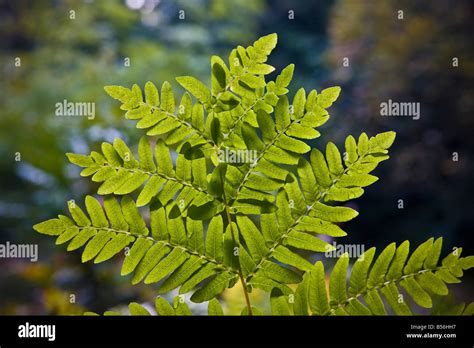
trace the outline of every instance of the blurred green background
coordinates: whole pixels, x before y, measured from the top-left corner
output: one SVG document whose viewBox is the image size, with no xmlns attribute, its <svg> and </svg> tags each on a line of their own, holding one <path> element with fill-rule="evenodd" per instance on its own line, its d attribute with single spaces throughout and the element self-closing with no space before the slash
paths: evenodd
<svg viewBox="0 0 474 348">
<path fill-rule="evenodd" d="M 372 1 L 340 0 L 335 1 L 239 0 L 114 0 L 1 1 L 0 5 L 0 62 L 1 66 L 0 121 L 0 243 L 38 243 L 40 262 L 32 263 L 17 259 L 0 259 L 0 314 L 72 314 L 90 310 L 99 312 L 132 301 L 150 301 L 155 295 L 152 287 L 130 285 L 127 279 L 119 276 L 120 259 L 100 265 L 80 264 L 79 252 L 66 253 L 64 247 L 55 247 L 51 239 L 33 232 L 32 225 L 66 210 L 66 200 L 74 199 L 81 205 L 85 194 L 94 194 L 96 187 L 86 178 L 79 178 L 79 169 L 67 163 L 65 152 L 87 153 L 102 142 L 120 137 L 133 143 L 140 135 L 103 90 L 103 85 L 116 84 L 127 86 L 136 83 L 171 81 L 176 92 L 179 88 L 173 78 L 182 75 L 192 75 L 210 81 L 210 56 L 214 54 L 226 56 L 237 43 L 246 46 L 262 35 L 277 32 L 280 40 L 269 61 L 278 71 L 289 63 L 297 65 L 291 91 L 300 87 L 321 89 L 334 85 L 342 86 L 342 93 L 316 146 L 322 148 L 329 139 L 341 146 L 346 135 L 394 130 L 398 133 L 391 159 L 376 170 L 380 180 L 352 205 L 362 214 L 344 227 L 350 235 L 338 242 L 380 246 L 409 239 L 416 245 L 431 236 L 445 236 L 445 248 L 462 245 L 467 253 L 473 253 L 473 165 L 474 131 L 473 104 L 474 53 L 472 42 L 474 1 Z M 421 118 L 417 120 L 405 117 L 380 117 L 380 103 L 389 100 L 421 103 Z M 82 117 L 55 117 L 55 104 L 64 100 L 96 103 L 96 117 L 92 120 Z M 472 276 L 456 293 L 458 300 L 468 300 L 473 288 Z M 240 292 L 232 291 L 225 295 L 238 308 Z M 398 199 L 403 199 L 404 209 L 398 209 Z M 453 58 L 458 58 L 458 66 L 453 66 Z M 458 161 L 453 161 L 453 152 L 458 154 Z M 123 66 L 128 57 L 131 66 Z"/>
</svg>

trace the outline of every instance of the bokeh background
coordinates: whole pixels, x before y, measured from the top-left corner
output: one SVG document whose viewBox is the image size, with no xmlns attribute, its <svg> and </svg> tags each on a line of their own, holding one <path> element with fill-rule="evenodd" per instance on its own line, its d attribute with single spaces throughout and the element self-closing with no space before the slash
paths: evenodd
<svg viewBox="0 0 474 348">
<path fill-rule="evenodd" d="M 35 233 L 30 226 L 66 210 L 66 200 L 82 202 L 85 194 L 94 194 L 96 187 L 88 179 L 78 177 L 79 170 L 67 162 L 64 152 L 87 153 L 102 142 L 121 137 L 133 143 L 139 135 L 103 90 L 103 85 L 155 82 L 171 81 L 178 92 L 174 76 L 191 75 L 210 81 L 209 56 L 216 54 L 226 56 L 237 43 L 246 46 L 262 35 L 277 32 L 280 41 L 269 61 L 279 70 L 291 62 L 296 65 L 292 88 L 322 89 L 334 85 L 342 86 L 342 94 L 331 110 L 331 119 L 322 129 L 324 134 L 315 144 L 321 149 L 329 139 L 341 146 L 346 135 L 394 130 L 399 133 L 390 158 L 377 171 L 380 180 L 353 204 L 360 213 L 359 217 L 344 227 L 350 235 L 338 242 L 382 247 L 393 241 L 400 242 L 407 239 L 417 244 L 432 236 L 444 236 L 445 251 L 454 246 L 463 246 L 466 253 L 473 253 L 474 192 L 473 167 L 474 130 L 473 105 L 474 52 L 472 43 L 474 2 L 470 0 L 380 1 L 336 0 L 332 1 L 286 0 L 110 0 L 106 1 L 82 0 L 0 0 L 0 243 L 39 244 L 39 262 L 33 263 L 18 259 L 0 259 L 0 314 L 80 314 L 85 310 L 102 311 L 133 301 L 151 301 L 155 295 L 152 286 L 130 286 L 128 279 L 119 276 L 120 258 L 101 265 L 81 264 L 79 252 L 65 253 L 65 247 L 55 247 L 52 239 Z M 96 119 L 55 117 L 55 104 L 64 100 L 96 102 Z M 380 116 L 380 103 L 389 100 L 421 103 L 421 118 Z M 453 288 L 457 302 L 472 300 L 473 287 L 472 273 L 462 285 Z M 234 289 L 225 294 L 231 312 L 239 312 L 241 293 Z M 130 58 L 130 67 L 124 66 L 124 58 Z M 459 161 L 453 161 L 453 153 L 457 153 Z M 257 293 L 254 301 L 264 301 Z M 400 198 L 405 207 L 398 208 Z"/>
</svg>

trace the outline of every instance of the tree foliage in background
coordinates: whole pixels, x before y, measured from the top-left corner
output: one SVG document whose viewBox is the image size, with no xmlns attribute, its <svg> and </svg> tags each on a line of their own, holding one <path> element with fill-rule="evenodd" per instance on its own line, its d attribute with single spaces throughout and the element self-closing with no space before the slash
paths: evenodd
<svg viewBox="0 0 474 348">
<path fill-rule="evenodd" d="M 338 123 L 341 133 L 363 129 L 370 132 L 389 127 L 399 133 L 397 154 L 393 159 L 392 174 L 384 186 L 384 195 L 369 195 L 364 203 L 369 208 L 370 217 L 355 228 L 354 233 L 370 237 L 375 243 L 381 243 L 384 239 L 371 227 L 389 218 L 398 221 L 387 228 L 387 232 L 394 237 L 402 234 L 400 241 L 407 238 L 421 242 L 429 236 L 420 232 L 415 237 L 409 230 L 432 231 L 441 227 L 446 239 L 451 244 L 458 240 L 467 246 L 474 241 L 470 232 L 473 221 L 472 215 L 464 212 L 474 209 L 474 203 L 468 194 L 474 190 L 471 178 L 474 146 L 471 135 L 474 124 L 471 114 L 474 106 L 472 96 L 473 92 L 474 66 L 472 62 L 474 51 L 471 38 L 474 3 L 470 1 L 402 1 L 389 0 L 374 6 L 369 6 L 362 0 L 339 0 L 334 3 L 328 28 L 328 35 L 331 43 L 324 54 L 333 71 L 334 81 L 343 86 L 346 96 L 342 110 L 351 110 L 343 125 Z M 420 102 L 420 120 L 413 120 L 409 117 L 380 117 L 380 104 L 389 100 L 403 102 Z M 394 210 L 398 199 L 404 199 L 404 209 Z M 464 206 L 462 210 L 451 208 L 460 204 Z M 348 66 L 343 65 L 344 59 L 348 60 Z M 384 204 L 388 201 L 394 204 Z"/>
<path fill-rule="evenodd" d="M 251 305 L 249 294 L 255 288 L 269 293 L 273 315 L 333 314 L 338 315 L 387 315 L 381 293 L 393 314 L 412 314 L 409 302 L 400 299 L 399 284 L 418 306 L 432 308 L 432 295 L 448 295 L 447 283 L 457 283 L 465 270 L 474 266 L 474 257 L 460 257 L 461 249 L 455 249 L 439 263 L 441 239 L 425 241 L 409 256 L 408 241 L 397 247 L 393 242 L 374 260 L 375 248 L 369 249 L 353 266 L 347 291 L 346 278 L 349 259 L 346 254 L 338 259 L 331 274 L 327 294 L 323 262 L 311 264 L 300 251 L 329 252 L 335 248 L 323 240 L 322 236 L 341 237 L 346 235 L 339 225 L 356 217 L 358 212 L 342 203 L 363 196 L 364 188 L 379 180 L 372 173 L 381 162 L 389 158 L 388 151 L 395 138 L 395 132 L 384 132 L 371 137 L 364 133 L 346 138 L 343 153 L 330 141 L 323 151 L 308 146 L 305 141 L 320 137 L 318 128 L 329 119 L 328 110 L 339 96 L 340 87 L 331 87 L 321 91 L 298 89 L 291 101 L 287 94 L 295 66 L 289 64 L 273 81 L 266 78 L 275 69 L 266 62 L 277 42 L 277 34 L 272 34 L 259 39 L 251 46 L 234 48 L 227 61 L 215 55 L 211 59 L 211 89 L 195 77 L 183 76 L 175 79 L 187 91 L 178 99 L 168 81 L 159 89 L 150 81 L 143 87 L 106 86 L 106 92 L 121 103 L 120 109 L 145 133 L 134 152 L 121 138 L 102 143 L 101 150 L 85 154 L 68 153 L 69 161 L 83 169 L 81 174 L 99 183 L 100 200 L 88 195 L 85 200 L 85 213 L 74 200 L 68 202 L 70 217 L 62 215 L 33 226 L 38 232 L 57 237 L 56 244 L 68 243 L 68 252 L 83 247 L 82 261 L 100 263 L 126 251 L 121 274 L 132 275 L 132 283 L 158 284 L 158 293 L 167 293 L 178 288 L 181 295 L 192 291 L 191 301 L 199 303 L 209 301 L 209 314 L 218 315 L 224 313 L 216 298 L 226 289 L 240 282 L 246 302 L 242 315 L 260 314 L 260 310 Z M 156 301 L 156 312 L 163 315 L 192 314 L 179 296 L 172 306 L 160 297 Z M 221 153 L 238 153 L 255 154 L 252 160 L 222 160 Z M 149 312 L 137 303 L 131 303 L 130 314 L 144 315 Z M 460 312 L 472 313 L 471 305 Z M 299 284 L 295 292 L 289 285 Z M 178 153 L 174 159 L 170 148 Z"/>
</svg>

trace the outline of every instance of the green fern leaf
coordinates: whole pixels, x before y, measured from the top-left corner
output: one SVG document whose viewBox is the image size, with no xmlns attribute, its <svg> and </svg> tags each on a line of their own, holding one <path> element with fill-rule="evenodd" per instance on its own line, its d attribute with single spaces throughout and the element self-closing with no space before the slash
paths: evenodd
<svg viewBox="0 0 474 348">
<path fill-rule="evenodd" d="M 197 98 L 200 103 L 205 104 L 209 103 L 210 101 L 211 94 L 207 87 L 201 82 L 197 79 L 193 77 L 189 76 L 184 76 L 178 77 L 176 79 L 180 85 L 188 91 Z"/>
<path fill-rule="evenodd" d="M 208 302 L 208 315 L 211 316 L 223 316 L 224 314 L 224 312 L 221 305 L 218 300 L 215 299 L 215 298 Z"/>
<path fill-rule="evenodd" d="M 216 216 L 210 221 L 207 233 L 206 240 L 206 255 L 222 263 L 223 259 L 223 241 L 224 243 L 223 236 L 224 238 L 223 232 L 224 228 L 223 227 L 223 221 L 221 216 Z"/>
<path fill-rule="evenodd" d="M 236 278 L 236 275 L 228 272 L 225 272 L 218 275 L 205 285 L 194 293 L 191 298 L 191 300 L 198 303 L 203 302 L 210 300 L 220 293 L 229 285 L 230 281 Z"/>
<path fill-rule="evenodd" d="M 294 231 L 289 232 L 286 240 L 289 245 L 301 249 L 308 250 L 316 252 L 326 252 L 336 249 L 332 245 L 320 239 L 305 233 Z"/>
<path fill-rule="evenodd" d="M 158 263 L 148 275 L 145 279 L 145 284 L 149 284 L 158 282 L 166 276 L 174 271 L 187 260 L 188 256 L 186 252 L 183 250 L 178 249 L 174 249 L 171 253 Z"/>
<path fill-rule="evenodd" d="M 308 261 L 292 251 L 285 247 L 280 245 L 274 249 L 272 256 L 277 260 L 281 262 L 292 266 L 304 271 L 308 271 L 312 266 Z"/>
<path fill-rule="evenodd" d="M 295 316 L 306 316 L 309 314 L 308 307 L 309 307 L 308 300 L 308 295 L 309 281 L 310 273 L 305 273 L 302 278 L 303 278 L 300 284 L 296 290 L 294 296 L 294 300 L 293 311 Z M 326 299 L 327 302 L 327 296 Z"/>
<path fill-rule="evenodd" d="M 130 303 L 129 307 L 130 313 L 132 316 L 149 316 L 151 315 L 149 311 L 144 307 L 141 305 L 137 303 L 133 302 L 134 303 Z"/>
<path fill-rule="evenodd" d="M 347 254 L 339 258 L 330 276 L 329 287 L 329 305 L 327 299 L 324 268 L 321 262 L 317 262 L 309 272 L 309 285 L 301 283 L 296 291 L 299 297 L 299 304 L 298 313 L 304 314 L 308 307 L 313 315 L 384 315 L 388 313 L 386 306 L 397 315 L 412 315 L 413 311 L 405 297 L 409 297 L 420 307 L 429 308 L 433 306 L 433 295 L 446 296 L 449 290 L 445 283 L 449 283 L 452 277 L 457 280 L 457 267 L 463 268 L 463 264 L 467 258 L 459 258 L 461 250 L 457 249 L 454 256 L 451 252 L 445 259 L 444 263 L 438 264 L 439 255 L 442 245 L 441 237 L 434 243 L 432 238 L 418 246 L 409 258 L 408 242 L 402 243 L 397 249 L 394 242 L 383 250 L 378 257 L 374 258 L 375 248 L 371 248 L 358 258 L 351 270 L 349 292 L 352 297 L 347 297 L 346 286 L 346 277 L 349 260 Z M 423 264 L 429 255 L 429 263 Z M 408 269 L 408 273 L 402 273 L 402 269 Z M 401 292 L 399 286 L 406 292 Z M 382 294 L 386 302 L 381 298 Z"/>
<path fill-rule="evenodd" d="M 425 260 L 428 254 L 428 251 L 432 249 L 433 245 L 433 237 L 427 241 L 421 244 L 412 254 L 408 260 L 406 265 L 403 271 L 404 274 L 412 274 L 419 271 L 422 267 Z"/>
<path fill-rule="evenodd" d="M 384 249 L 377 259 L 372 268 L 370 272 L 369 277 L 366 284 L 370 287 L 372 287 L 378 284 L 383 281 L 387 272 L 389 266 L 392 260 L 396 250 L 396 243 L 392 243 Z"/>
<path fill-rule="evenodd" d="M 375 248 L 370 248 L 354 263 L 351 274 L 350 281 L 349 293 L 352 295 L 356 295 L 362 293 L 366 288 L 368 272 L 373 259 L 375 254 Z M 379 272 L 383 266 L 380 265 Z M 373 272 L 372 269 L 371 276 Z"/>
<path fill-rule="evenodd" d="M 309 295 L 309 305 L 313 313 L 317 315 L 323 315 L 329 310 L 329 306 L 326 288 L 325 275 L 323 263 L 319 261 L 314 265 L 314 270 L 311 271 L 309 278 L 309 285 L 308 289 Z"/>
<path fill-rule="evenodd" d="M 331 274 L 329 285 L 330 299 L 330 303 L 334 305 L 338 305 L 342 303 L 347 299 L 346 286 L 346 275 L 348 267 L 349 262 L 349 258 L 347 253 L 339 258 Z"/>
<path fill-rule="evenodd" d="M 67 226 L 59 219 L 51 219 L 37 224 L 33 226 L 33 227 L 37 232 L 48 235 L 55 236 L 62 234 L 67 228 Z"/>
<path fill-rule="evenodd" d="M 290 315 L 290 311 L 287 298 L 280 289 L 276 288 L 274 288 L 271 293 L 270 301 L 271 305 L 272 313 L 274 315 L 282 316 L 286 316 Z"/>
<path fill-rule="evenodd" d="M 160 204 L 153 204 L 150 209 L 152 236 L 149 236 L 149 229 L 140 214 L 134 201 L 128 196 L 123 197 L 120 205 L 112 196 L 105 197 L 103 209 L 98 200 L 88 196 L 86 204 L 90 218 L 76 205 L 70 205 L 71 215 L 75 216 L 77 221 L 73 221 L 64 216 L 41 224 L 35 227 L 39 232 L 56 236 L 58 244 L 69 242 L 68 250 L 74 250 L 85 246 L 82 258 L 83 262 L 94 259 L 95 263 L 102 262 L 124 251 L 126 255 L 122 268 L 121 275 L 133 274 L 132 283 L 135 284 L 145 279 L 145 283 L 155 283 L 163 280 L 159 292 L 167 292 L 181 286 L 180 291 L 188 292 L 196 288 L 207 288 L 194 297 L 199 300 L 215 292 L 214 297 L 232 282 L 219 282 L 219 275 L 224 274 L 230 280 L 236 278 L 238 264 L 223 263 L 223 246 L 224 226 L 220 216 L 214 218 L 209 225 L 205 242 L 202 222 L 184 218 L 167 218 L 166 210 L 172 210 L 175 204 L 164 207 Z M 208 284 L 200 285 L 201 281 L 213 277 Z M 93 224 L 84 226 L 79 225 L 78 221 L 83 224 Z M 131 244 L 131 249 L 125 249 Z M 109 214 L 113 219 L 108 220 Z"/>
<path fill-rule="evenodd" d="M 245 241 L 254 262 L 258 263 L 268 253 L 268 249 L 265 244 L 265 240 L 260 232 L 254 224 L 248 217 L 242 216 L 237 216 L 237 223 L 240 233 Z"/>
<path fill-rule="evenodd" d="M 157 297 L 155 300 L 155 308 L 158 315 L 163 316 L 173 316 L 175 315 L 175 311 L 168 301 L 161 297 Z"/>
<path fill-rule="evenodd" d="M 301 283 L 302 279 L 301 275 L 287 268 L 281 266 L 275 263 L 268 261 L 262 262 L 261 271 L 256 274 L 260 274 L 262 272 L 269 278 L 283 284 L 296 284 Z"/>
<path fill-rule="evenodd" d="M 93 176 L 91 180 L 102 183 L 98 191 L 99 194 L 108 194 L 125 195 L 138 190 L 140 193 L 137 199 L 138 206 L 143 206 L 150 203 L 156 196 L 164 205 L 177 194 L 176 200 L 183 203 L 179 206 L 183 212 L 189 204 L 202 205 L 215 198 L 207 190 L 207 182 L 205 178 L 206 164 L 200 159 L 186 160 L 183 155 L 178 155 L 175 172 L 169 150 L 162 140 L 158 140 L 155 147 L 155 160 L 153 160 L 152 149 L 146 138 L 141 138 L 138 148 L 139 160 L 135 160 L 131 151 L 123 142 L 115 140 L 114 146 L 107 143 L 103 143 L 104 156 L 98 157 L 92 153 L 89 157 L 93 163 L 87 169 L 92 169 L 85 174 Z M 217 203 L 209 203 L 217 207 Z M 83 219 L 84 224 L 89 223 Z M 218 212 L 216 207 L 214 214 Z"/>
</svg>

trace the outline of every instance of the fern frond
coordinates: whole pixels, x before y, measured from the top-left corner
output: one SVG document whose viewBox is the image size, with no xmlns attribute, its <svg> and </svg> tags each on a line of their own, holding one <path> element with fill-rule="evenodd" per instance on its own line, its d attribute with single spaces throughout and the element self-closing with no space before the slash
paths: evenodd
<svg viewBox="0 0 474 348">
<path fill-rule="evenodd" d="M 296 291 L 295 308 L 295 315 L 305 315 L 309 313 L 315 315 L 387 315 L 389 308 L 395 315 L 412 315 L 414 307 L 406 298 L 411 298 L 413 303 L 424 308 L 432 308 L 432 298 L 436 296 L 444 296 L 448 294 L 447 284 L 459 282 L 464 270 L 474 267 L 474 256 L 460 258 L 462 248 L 455 248 L 440 263 L 439 258 L 442 245 L 442 237 L 436 240 L 432 238 L 419 245 L 410 256 L 408 240 L 398 246 L 393 243 L 386 247 L 377 258 L 374 258 L 375 248 L 371 248 L 357 259 L 348 277 L 349 259 L 347 253 L 338 259 L 329 277 L 329 287 L 327 291 L 324 267 L 321 261 L 316 262 Z M 465 309 L 466 314 L 472 313 L 472 305 Z M 464 304 L 456 311 L 462 313 L 464 309 Z M 347 276 L 350 280 L 347 287 Z"/>
<path fill-rule="evenodd" d="M 244 149 L 258 152 L 255 162 L 229 167 L 227 180 L 229 188 L 227 195 L 232 201 L 232 213 L 254 214 L 270 209 L 274 198 L 270 191 L 280 188 L 285 182 L 287 171 L 278 165 L 285 164 L 297 164 L 300 153 L 307 153 L 311 149 L 303 142 L 294 138 L 313 139 L 321 135 L 314 129 L 326 122 L 329 116 L 326 110 L 338 96 L 340 87 L 327 88 L 318 95 L 316 91 L 312 91 L 307 98 L 304 89 L 300 89 L 296 94 L 290 109 L 289 100 L 285 95 L 295 67 L 291 65 L 284 69 L 274 82 L 265 83 L 264 75 L 274 70 L 264 63 L 276 43 L 276 35 L 272 34 L 262 38 L 246 49 L 240 46 L 230 54 L 230 69 L 219 56 L 211 58 L 212 72 L 212 85 L 211 92 L 197 79 L 187 76 L 179 77 L 177 81 L 205 106 L 208 113 L 205 125 L 210 125 L 211 135 L 217 145 L 217 153 L 223 149 Z M 254 131 L 257 126 L 262 131 L 263 139 Z M 275 121 L 269 115 L 275 110 Z"/>
<path fill-rule="evenodd" d="M 201 82 L 194 77 L 184 76 L 177 78 L 178 83 L 196 98 L 200 104 L 193 105 L 189 93 L 184 94 L 176 112 L 175 97 L 170 84 L 166 82 L 163 83 L 160 94 L 152 82 L 147 82 L 145 86 L 145 100 L 143 100 L 143 93 L 138 85 L 133 85 L 131 89 L 120 86 L 106 86 L 105 91 L 112 97 L 122 102 L 121 109 L 127 110 L 126 118 L 139 121 L 136 128 L 148 129 L 147 135 L 158 135 L 165 134 L 166 144 L 178 144 L 185 140 L 195 145 L 207 147 L 216 147 L 218 139 L 212 136 L 211 122 L 215 119 L 223 125 L 223 131 L 230 134 L 230 138 L 238 142 L 238 137 L 231 136 L 239 122 L 255 116 L 254 111 L 259 108 L 268 108 L 275 96 L 287 93 L 285 87 L 289 84 L 288 74 L 283 75 L 276 83 L 269 85 L 269 92 L 263 95 L 262 90 L 266 85 L 263 75 L 269 74 L 274 68 L 264 63 L 276 44 L 277 38 L 275 33 L 258 39 L 252 46 L 245 48 L 240 46 L 233 50 L 229 58 L 230 68 L 226 66 L 223 60 L 215 55 L 211 60 L 212 78 L 212 87 L 211 91 Z M 208 117 L 205 121 L 203 106 L 208 113 Z"/>
<path fill-rule="evenodd" d="M 156 196 L 164 206 L 174 197 L 182 213 L 186 216 L 187 207 L 192 203 L 201 205 L 214 200 L 213 196 L 209 194 L 207 188 L 206 171 L 207 171 L 205 158 L 187 159 L 183 153 L 178 154 L 175 168 L 172 161 L 170 151 L 162 140 L 157 140 L 154 151 L 146 137 L 141 137 L 138 147 L 138 160 L 128 146 L 120 139 L 115 139 L 113 144 L 102 142 L 102 154 L 94 151 L 89 155 L 83 155 L 68 153 L 67 156 L 72 163 L 84 168 L 81 173 L 82 176 L 92 176 L 92 181 L 102 183 L 98 190 L 98 194 L 103 195 L 113 194 L 118 195 L 125 195 L 136 191 L 140 192 L 136 204 L 141 207 L 148 204 Z"/>
<path fill-rule="evenodd" d="M 139 120 L 135 126 L 140 129 L 147 129 L 147 135 L 151 136 L 158 135 L 163 135 L 167 145 L 182 143 L 185 140 L 195 145 L 200 144 L 212 147 L 216 145 L 210 135 L 210 129 L 205 127 L 204 120 L 204 111 L 202 105 L 198 104 L 193 106 L 191 96 L 187 93 L 184 94 L 176 110 L 175 97 L 170 84 L 168 82 L 164 82 L 161 89 L 161 97 L 155 85 L 151 82 L 147 82 L 145 86 L 145 100 L 143 100 L 143 95 L 142 91 L 138 85 L 133 85 L 131 89 L 120 86 L 106 86 L 104 89 L 111 97 L 122 102 L 121 109 L 126 111 L 125 118 L 133 120 Z"/>
<path fill-rule="evenodd" d="M 313 129 L 326 122 L 329 116 L 327 112 L 321 105 L 329 105 L 327 100 L 336 100 L 340 89 L 336 87 L 323 90 L 319 96 L 313 90 L 306 100 L 304 90 L 300 90 L 295 97 L 292 114 L 290 114 L 288 99 L 285 95 L 280 98 L 275 108 L 275 121 L 267 112 L 259 111 L 257 117 L 257 123 L 262 134 L 262 140 L 258 135 L 253 127 L 246 125 L 242 125 L 242 137 L 247 149 L 254 151 L 258 154 L 252 163 L 247 163 L 237 166 L 229 166 L 227 179 L 229 188 L 227 194 L 232 200 L 232 213 L 257 214 L 261 213 L 261 207 L 273 203 L 274 197 L 271 191 L 277 190 L 284 185 L 288 178 L 288 172 L 284 165 L 297 165 L 302 153 L 310 152 L 310 147 L 297 138 L 309 139 L 316 138 L 320 134 Z"/>
<path fill-rule="evenodd" d="M 203 222 L 179 217 L 170 219 L 168 210 L 173 209 L 174 205 L 163 206 L 159 201 L 154 201 L 150 206 L 150 229 L 146 224 L 134 202 L 129 196 L 124 196 L 120 204 L 113 196 L 105 196 L 104 207 L 92 196 L 86 196 L 87 216 L 77 204 L 69 204 L 69 209 L 72 219 L 61 215 L 56 219 L 51 219 L 34 226 L 34 229 L 40 233 L 57 236 L 56 245 L 69 242 L 67 250 L 71 251 L 83 247 L 82 260 L 84 262 L 94 259 L 94 263 L 101 263 L 122 252 L 128 247 L 122 268 L 122 275 L 133 274 L 132 283 L 137 284 L 143 280 L 147 284 L 160 282 L 159 292 L 164 293 L 180 287 L 180 293 L 185 293 L 197 288 L 191 299 L 196 302 L 203 302 L 211 299 L 228 287 L 234 285 L 237 277 L 237 271 L 224 261 L 222 252 L 224 232 L 221 216 L 216 216 L 210 222 L 204 239 Z"/>
<path fill-rule="evenodd" d="M 339 237 L 347 235 L 336 223 L 350 221 L 358 215 L 357 211 L 347 207 L 329 205 L 336 201 L 341 202 L 358 197 L 364 193 L 363 187 L 368 186 L 378 179 L 374 176 L 368 173 L 376 168 L 379 163 L 388 158 L 388 149 L 394 141 L 395 132 L 385 132 L 369 139 L 364 132 L 360 137 L 357 145 L 352 135 L 346 139 L 346 149 L 347 157 L 344 161 L 344 167 L 342 157 L 335 144 L 329 143 L 326 149 L 326 159 L 318 149 L 312 150 L 309 162 L 301 158 L 298 165 L 298 180 L 294 175 L 289 175 L 286 184 L 277 194 L 276 203 L 279 208 L 276 212 L 261 215 L 261 235 L 265 240 L 266 251 L 265 255 L 255 261 L 255 268 L 248 276 L 248 281 L 259 272 L 265 262 L 273 258 L 280 262 L 288 264 L 305 271 L 310 267 L 309 263 L 287 247 L 318 252 L 331 251 L 333 247 L 316 236 L 327 235 L 334 237 Z"/>
<path fill-rule="evenodd" d="M 268 113 L 272 113 L 280 97 L 288 92 L 287 87 L 291 80 L 294 68 L 293 63 L 282 70 L 276 81 L 278 82 L 270 81 L 264 88 L 260 88 L 253 90 L 247 90 L 245 95 L 240 101 L 238 105 L 229 110 L 223 109 L 218 114 L 222 129 L 226 136 L 224 140 L 218 149 L 225 147 L 232 148 L 245 148 L 247 144 L 242 140 L 241 125 L 245 123 L 254 127 L 258 127 L 257 117 L 257 113 L 261 110 Z"/>
<path fill-rule="evenodd" d="M 221 109 L 225 109 L 229 105 L 228 101 L 240 96 L 244 99 L 254 92 L 252 91 L 266 86 L 264 76 L 274 71 L 272 66 L 264 64 L 277 42 L 277 34 L 271 34 L 260 38 L 252 45 L 246 48 L 239 46 L 230 53 L 229 60 L 229 68 L 221 58 L 214 56 L 211 59 L 212 81 L 212 94 L 215 100 L 214 104 Z"/>
<path fill-rule="evenodd" d="M 391 244 L 375 258 L 375 248 L 369 249 L 354 264 L 347 284 L 349 260 L 346 254 L 338 260 L 329 276 L 328 288 L 323 262 L 310 263 L 299 251 L 324 252 L 334 249 L 322 236 L 341 237 L 347 234 L 339 225 L 356 217 L 359 213 L 343 203 L 362 196 L 365 188 L 379 179 L 371 173 L 379 163 L 389 158 L 388 151 L 395 138 L 395 132 L 385 132 L 370 138 L 363 132 L 356 140 L 353 136 L 346 137 L 344 153 L 333 143 L 328 143 L 324 152 L 311 148 L 306 141 L 320 137 L 319 129 L 329 118 L 328 110 L 340 95 L 340 87 L 331 87 L 320 91 L 299 89 L 291 100 L 287 96 L 294 69 L 291 63 L 272 82 L 265 79 L 275 69 L 266 63 L 277 42 L 277 34 L 261 37 L 247 48 L 240 46 L 231 51 L 228 63 L 216 55 L 211 58 L 211 88 L 194 77 L 182 76 L 175 79 L 186 91 L 178 102 L 169 82 L 163 82 L 160 92 L 152 82 L 147 82 L 142 90 L 137 84 L 131 87 L 105 86 L 105 92 L 119 101 L 127 119 L 135 120 L 137 128 L 147 130 L 134 153 L 122 139 L 102 144 L 101 151 L 93 151 L 88 155 L 67 153 L 70 162 L 83 168 L 80 176 L 91 176 L 92 181 L 100 183 L 98 193 L 103 203 L 91 196 L 85 198 L 86 213 L 73 202 L 69 202 L 70 217 L 62 215 L 33 226 L 38 232 L 56 237 L 56 244 L 68 243 L 68 251 L 83 248 L 82 261 L 102 262 L 125 251 L 121 275 L 131 275 L 132 283 L 156 284 L 160 294 L 179 288 L 181 295 L 192 291 L 191 302 L 208 302 L 208 315 L 223 315 L 223 308 L 215 297 L 240 280 L 247 304 L 241 315 L 261 315 L 261 311 L 251 306 L 248 292 L 257 287 L 269 293 L 272 312 L 277 315 L 384 315 L 390 312 L 401 315 L 411 314 L 413 308 L 405 296 L 421 307 L 432 308 L 434 313 L 473 314 L 474 305 L 453 304 L 447 308 L 433 306 L 434 298 L 448 294 L 447 284 L 460 282 L 463 271 L 474 266 L 473 256 L 459 258 L 461 249 L 456 249 L 438 264 L 443 241 L 430 239 L 421 245 L 410 255 L 409 243 Z M 191 310 L 180 296 L 171 303 L 160 297 L 155 300 L 155 310 L 160 315 L 191 315 Z M 131 315 L 150 315 L 153 309 L 132 302 L 129 306 Z M 227 157 L 228 152 L 243 151 L 244 159 Z M 288 284 L 298 284 L 294 293 Z M 138 208 L 146 206 L 143 216 Z M 177 157 L 169 151 L 176 149 Z"/>
</svg>

